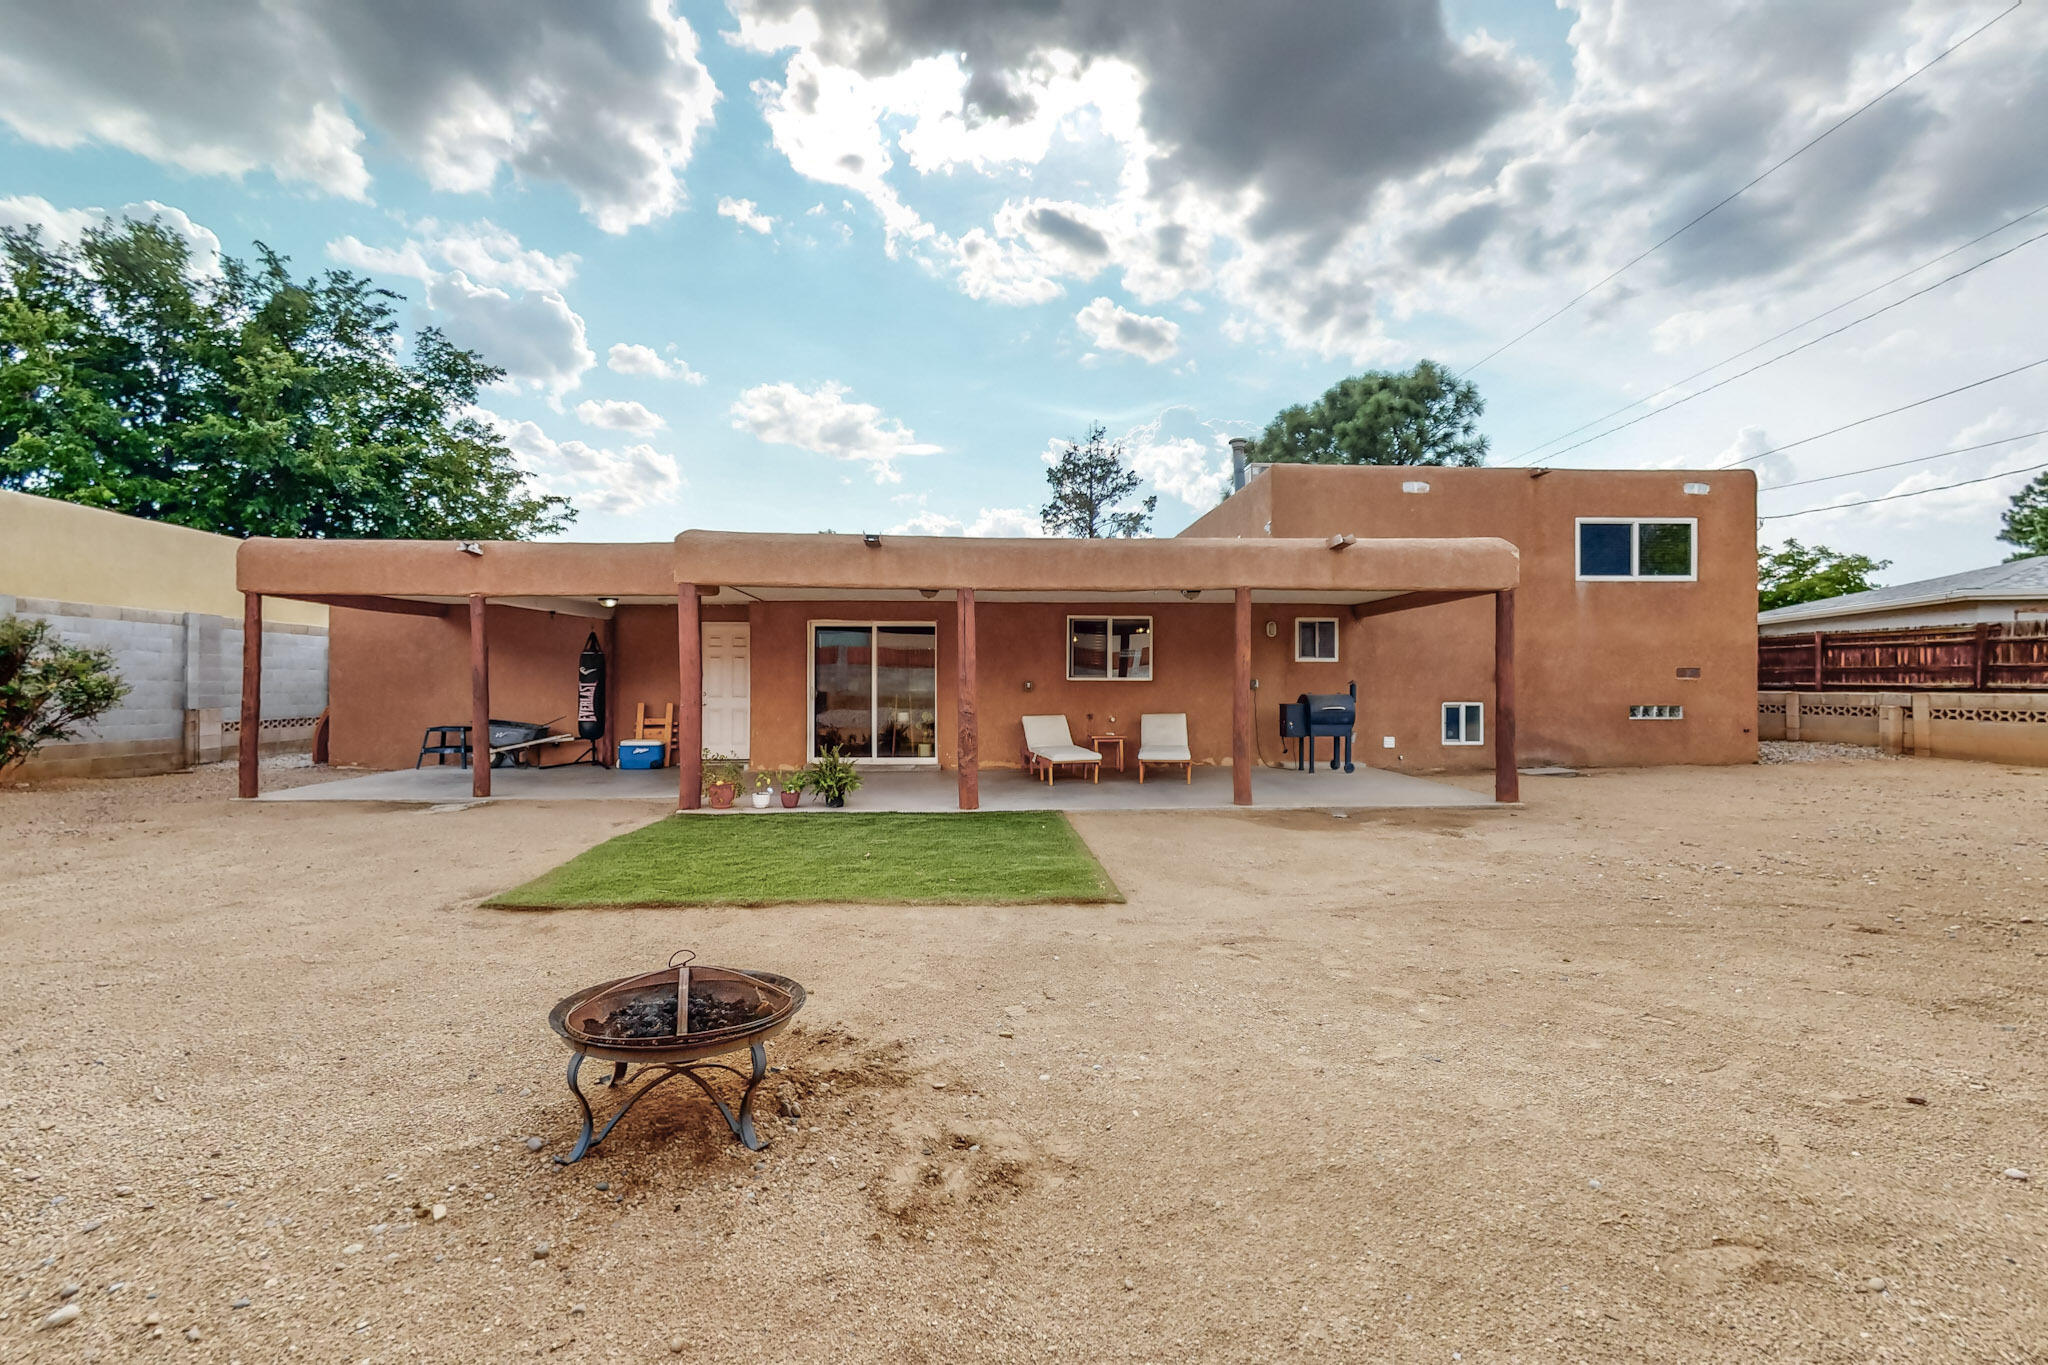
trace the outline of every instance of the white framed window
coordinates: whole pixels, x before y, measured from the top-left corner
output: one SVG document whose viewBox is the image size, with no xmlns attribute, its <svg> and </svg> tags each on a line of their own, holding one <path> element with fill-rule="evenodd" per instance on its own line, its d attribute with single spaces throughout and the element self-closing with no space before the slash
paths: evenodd
<svg viewBox="0 0 2048 1365">
<path fill-rule="evenodd" d="M 1579 518 L 1575 520 L 1576 576 L 1580 581 L 1625 581 L 1644 580 L 1697 581 L 1697 518 Z"/>
<path fill-rule="evenodd" d="M 1630 705 L 1628 717 L 1632 720 L 1683 720 L 1683 705 L 1656 704 L 1654 705 Z"/>
<path fill-rule="evenodd" d="M 1095 616 L 1068 616 L 1067 621 L 1067 679 L 1072 680 L 1115 680 L 1150 681 L 1153 675 L 1153 619 L 1149 617 Z"/>
<path fill-rule="evenodd" d="M 1336 618 L 1297 618 L 1295 622 L 1296 643 L 1295 662 L 1338 662 L 1338 622 Z"/>
<path fill-rule="evenodd" d="M 1484 705 L 1477 702 L 1445 702 L 1442 707 L 1442 743 L 1447 746 L 1466 745 L 1475 746 L 1484 744 Z"/>
</svg>

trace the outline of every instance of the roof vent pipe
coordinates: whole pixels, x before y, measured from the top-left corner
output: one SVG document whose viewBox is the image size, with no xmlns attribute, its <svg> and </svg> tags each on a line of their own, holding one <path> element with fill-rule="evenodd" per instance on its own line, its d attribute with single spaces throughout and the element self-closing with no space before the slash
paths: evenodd
<svg viewBox="0 0 2048 1365">
<path fill-rule="evenodd" d="M 1232 491 L 1238 491 L 1244 487 L 1249 446 L 1250 442 L 1245 438 L 1230 438 L 1229 443 L 1232 455 Z"/>
</svg>

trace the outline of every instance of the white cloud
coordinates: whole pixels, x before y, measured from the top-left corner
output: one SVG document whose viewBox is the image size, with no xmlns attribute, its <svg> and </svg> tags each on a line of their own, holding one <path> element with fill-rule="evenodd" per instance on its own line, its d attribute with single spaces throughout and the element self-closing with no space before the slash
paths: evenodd
<svg viewBox="0 0 2048 1365">
<path fill-rule="evenodd" d="M 1173 497 L 1195 511 L 1205 511 L 1219 503 L 1229 487 L 1230 463 L 1228 440 L 1233 435 L 1252 435 L 1253 424 L 1239 421 L 1203 421 L 1192 407 L 1180 406 L 1165 410 L 1151 422 L 1133 428 L 1122 437 L 1132 468 L 1158 492 Z"/>
<path fill-rule="evenodd" d="M 760 213 L 757 206 L 751 199 L 723 197 L 717 202 L 716 211 L 719 216 L 731 219 L 740 225 L 760 234 L 766 235 L 772 233 L 776 221 L 774 217 Z"/>
<path fill-rule="evenodd" d="M 927 510 L 918 512 L 890 529 L 887 534 L 1011 538 L 1040 538 L 1045 534 L 1037 512 L 1022 508 L 982 508 L 972 521 L 964 522 L 959 518 Z"/>
<path fill-rule="evenodd" d="M 118 147 L 191 173 L 240 177 L 257 171 L 359 201 L 368 197 L 371 177 L 361 151 L 371 131 L 440 191 L 486 193 L 510 175 L 564 185 L 599 228 L 618 233 L 673 212 L 683 200 L 682 171 L 718 97 L 690 25 L 663 0 L 590 0 L 569 10 L 542 0 L 461 0 L 412 8 L 362 0 L 215 0 L 179 8 L 175 22 L 135 23 L 93 4 L 10 6 L 0 58 L 0 120 L 33 145 L 64 148 L 94 143 Z"/>
<path fill-rule="evenodd" d="M 516 234 L 488 220 L 448 225 L 430 218 L 411 224 L 412 235 L 397 247 L 372 247 L 349 235 L 328 243 L 327 251 L 335 259 L 360 270 L 409 275 L 430 283 L 442 272 L 429 262 L 438 261 L 441 267 L 460 271 L 474 283 L 511 290 L 562 290 L 574 279 L 579 259 L 573 252 L 554 256 L 525 246 Z"/>
<path fill-rule="evenodd" d="M 1076 314 L 1076 323 L 1092 344 L 1103 349 L 1116 350 L 1139 356 L 1149 363 L 1158 363 L 1176 354 L 1179 348 L 1179 325 L 1171 320 L 1132 312 L 1106 297 L 1097 297 Z"/>
<path fill-rule="evenodd" d="M 743 392 L 730 409 L 734 427 L 769 443 L 789 445 L 837 459 L 867 464 L 877 483 L 901 482 L 902 474 L 894 465 L 898 457 L 936 453 L 942 448 L 917 441 L 913 432 L 872 405 L 847 401 L 848 388 L 827 381 L 809 392 L 787 382 L 756 386 Z"/>
<path fill-rule="evenodd" d="M 144 222 L 153 221 L 184 240 L 190 253 L 189 273 L 197 279 L 220 274 L 221 241 L 215 232 L 195 222 L 181 209 L 153 200 L 128 203 L 114 216 L 98 208 L 60 209 L 38 196 L 12 196 L 0 198 L 0 226 L 39 229 L 47 243 L 75 245 L 87 229 L 97 227 L 115 218 Z"/>
<path fill-rule="evenodd" d="M 694 386 L 705 384 L 705 377 L 679 358 L 665 357 L 648 346 L 629 343 L 614 343 L 608 350 L 607 366 L 614 372 L 627 375 L 669 380 L 678 380 Z"/>
<path fill-rule="evenodd" d="M 496 431 L 523 470 L 530 474 L 540 491 L 569 497 L 577 507 L 619 515 L 672 500 L 684 485 L 674 458 L 640 442 L 616 451 L 574 440 L 555 441 L 534 421 L 508 419 L 486 409 L 472 408 L 469 413 Z"/>
<path fill-rule="evenodd" d="M 596 427 L 647 435 L 668 426 L 666 420 L 637 401 L 609 399 L 605 400 L 586 400 L 575 407 L 576 416 L 586 424 Z"/>
<path fill-rule="evenodd" d="M 478 350 L 488 362 L 505 368 L 509 379 L 546 393 L 558 406 L 562 396 L 580 385 L 583 374 L 596 364 L 596 356 L 588 345 L 584 321 L 555 290 L 527 290 L 516 298 L 503 290 L 474 284 L 459 270 L 434 277 L 425 296 L 435 320 L 457 344 Z"/>
</svg>

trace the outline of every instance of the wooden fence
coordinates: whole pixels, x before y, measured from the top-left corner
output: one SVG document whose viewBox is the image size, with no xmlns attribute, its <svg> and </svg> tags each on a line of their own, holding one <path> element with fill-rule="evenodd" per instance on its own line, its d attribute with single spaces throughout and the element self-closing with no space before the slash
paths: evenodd
<svg viewBox="0 0 2048 1365">
<path fill-rule="evenodd" d="M 1951 690 L 1955 691 L 2048 690 L 2048 635 L 2037 628 L 1987 623 L 1974 626 L 1761 636 L 1759 642 L 1759 689 L 1816 691 Z"/>
</svg>

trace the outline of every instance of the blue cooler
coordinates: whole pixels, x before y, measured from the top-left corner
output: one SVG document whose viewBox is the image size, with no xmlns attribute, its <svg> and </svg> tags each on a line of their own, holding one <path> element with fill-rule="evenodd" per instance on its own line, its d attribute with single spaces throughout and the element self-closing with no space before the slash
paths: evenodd
<svg viewBox="0 0 2048 1365">
<path fill-rule="evenodd" d="M 655 769 L 663 766 L 666 745 L 659 741 L 631 740 L 619 742 L 617 746 L 617 766 L 622 769 Z"/>
</svg>

